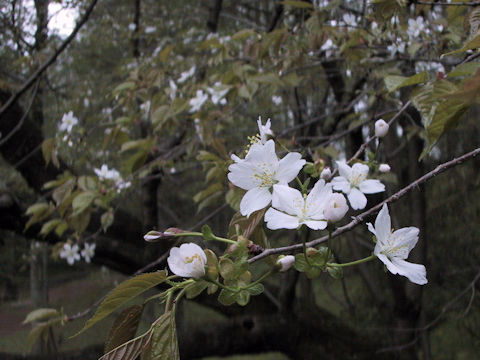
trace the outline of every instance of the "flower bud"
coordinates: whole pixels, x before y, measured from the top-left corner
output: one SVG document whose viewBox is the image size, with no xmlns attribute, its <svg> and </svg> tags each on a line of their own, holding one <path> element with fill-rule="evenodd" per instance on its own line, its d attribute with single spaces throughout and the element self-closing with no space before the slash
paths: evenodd
<svg viewBox="0 0 480 360">
<path fill-rule="evenodd" d="M 391 169 L 389 165 L 384 163 L 385 164 L 380 164 L 379 167 L 379 171 L 383 173 L 386 173 L 390 171 Z"/>
<path fill-rule="evenodd" d="M 293 266 L 295 261 L 295 257 L 293 255 L 289 255 L 285 256 L 281 255 L 277 260 L 276 265 L 279 266 L 280 270 L 278 271 L 283 272 L 284 272 L 288 270 Z"/>
<path fill-rule="evenodd" d="M 176 236 L 175 235 L 186 231 L 176 228 L 169 228 L 163 232 L 155 231 L 153 230 L 144 235 L 144 240 L 148 242 L 155 242 L 158 240 L 164 240 L 171 239 Z"/>
<path fill-rule="evenodd" d="M 380 119 L 375 122 L 375 136 L 379 137 L 383 137 L 388 133 L 389 127 L 388 123 L 387 123 L 382 119 Z"/>
<path fill-rule="evenodd" d="M 324 215 L 326 220 L 333 223 L 337 222 L 343 218 L 347 212 L 349 208 L 345 198 L 342 194 L 338 193 L 333 193 L 328 200 L 324 210 Z"/>
<path fill-rule="evenodd" d="M 327 181 L 331 178 L 332 174 L 331 169 L 329 167 L 325 167 L 322 171 L 320 175 L 320 178 L 326 181 Z"/>
</svg>

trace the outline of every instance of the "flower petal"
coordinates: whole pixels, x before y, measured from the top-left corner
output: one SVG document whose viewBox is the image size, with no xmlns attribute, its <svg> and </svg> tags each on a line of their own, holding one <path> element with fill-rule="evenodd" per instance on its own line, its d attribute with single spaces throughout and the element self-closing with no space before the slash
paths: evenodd
<svg viewBox="0 0 480 360">
<path fill-rule="evenodd" d="M 418 241 L 419 229 L 415 227 L 407 227 L 394 231 L 391 237 L 394 241 L 395 247 L 400 250 L 395 253 L 395 257 L 402 259 L 406 259 L 411 251 L 415 246 Z"/>
<path fill-rule="evenodd" d="M 410 281 L 419 285 L 423 285 L 429 282 L 426 277 L 426 269 L 424 265 L 412 263 L 406 261 L 401 259 L 392 258 L 392 263 L 397 269 L 399 274 L 407 277 Z"/>
<path fill-rule="evenodd" d="M 313 230 L 322 230 L 326 228 L 328 224 L 329 223 L 325 220 L 309 220 L 302 223 L 304 223 L 304 224 Z"/>
<path fill-rule="evenodd" d="M 359 190 L 355 188 L 352 188 L 350 192 L 347 196 L 352 208 L 355 210 L 366 208 L 365 207 L 367 203 L 367 200 L 364 194 Z"/>
<path fill-rule="evenodd" d="M 281 184 L 286 184 L 292 181 L 298 174 L 304 165 L 306 161 L 303 159 L 301 159 L 301 154 L 296 152 L 292 152 L 287 154 L 284 158 L 282 158 L 279 162 L 278 168 L 275 175 L 275 179 Z"/>
<path fill-rule="evenodd" d="M 323 219 L 324 209 L 332 194 L 332 184 L 325 184 L 325 182 L 322 178 L 321 180 L 317 181 L 305 200 L 307 207 L 307 217 L 317 220 Z"/>
<path fill-rule="evenodd" d="M 352 176 L 358 176 L 360 175 L 365 177 L 368 175 L 369 169 L 368 165 L 367 165 L 360 163 L 355 163 L 352 167 Z"/>
<path fill-rule="evenodd" d="M 271 230 L 284 229 L 296 229 L 299 225 L 298 218 L 281 212 L 270 207 L 265 214 L 265 221 L 267 222 L 266 226 Z"/>
<path fill-rule="evenodd" d="M 229 181 L 235 185 L 245 190 L 249 190 L 253 188 L 258 186 L 260 180 L 254 176 L 254 172 L 255 168 L 250 162 L 242 161 L 243 162 L 236 163 L 229 166 L 229 170 L 228 177 Z"/>
<path fill-rule="evenodd" d="M 276 167 L 278 163 L 278 158 L 275 152 L 275 144 L 273 140 L 268 140 L 265 144 L 257 143 L 252 144 L 244 160 L 254 163 L 262 163 L 271 164 Z"/>
<path fill-rule="evenodd" d="M 359 184 L 359 190 L 366 194 L 371 194 L 385 191 L 385 185 L 380 182 L 379 180 L 373 179 L 367 179 L 369 180 L 365 180 Z"/>
<path fill-rule="evenodd" d="M 388 209 L 387 204 L 384 204 L 379 212 L 375 221 L 375 232 L 377 239 L 382 246 L 387 243 L 390 236 L 391 230 L 391 221 Z"/>
<path fill-rule="evenodd" d="M 274 185 L 273 189 L 272 202 L 272 206 L 277 209 L 291 215 L 296 216 L 301 216 L 302 209 L 304 208 L 304 199 L 300 191 L 285 185 Z"/>
<path fill-rule="evenodd" d="M 345 161 L 336 161 L 337 164 L 340 176 L 346 179 L 348 179 L 351 177 L 352 169 Z"/>
<path fill-rule="evenodd" d="M 337 190 L 342 192 L 346 194 L 349 194 L 351 190 L 351 186 L 347 179 L 345 177 L 341 176 L 336 176 L 338 177 L 333 178 L 331 182 L 332 185 L 334 190 Z"/>
<path fill-rule="evenodd" d="M 269 205 L 269 204 L 272 199 L 272 195 L 267 188 L 254 188 L 247 191 L 247 192 L 242 199 L 240 205 L 240 210 L 242 215 L 249 217 L 251 213 L 261 209 Z"/>
</svg>

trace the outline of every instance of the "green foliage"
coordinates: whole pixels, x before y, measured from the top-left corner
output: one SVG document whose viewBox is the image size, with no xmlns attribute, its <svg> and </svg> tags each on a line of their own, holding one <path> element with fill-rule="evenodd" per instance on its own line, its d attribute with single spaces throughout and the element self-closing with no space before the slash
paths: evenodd
<svg viewBox="0 0 480 360">
<path fill-rule="evenodd" d="M 135 336 L 139 324 L 143 309 L 143 306 L 137 305 L 133 305 L 123 310 L 120 314 L 116 319 L 105 343 L 105 347 L 104 352 L 105 354 L 111 351 L 125 343 L 131 340 Z"/>
<path fill-rule="evenodd" d="M 111 292 L 109 293 L 100 305 L 93 317 L 88 320 L 84 326 L 75 336 L 79 335 L 90 327 L 110 314 L 128 301 L 136 297 L 151 288 L 158 285 L 166 280 L 167 274 L 163 271 L 157 271 L 159 272 L 141 274 L 137 276 L 125 281 L 118 286 Z"/>
</svg>

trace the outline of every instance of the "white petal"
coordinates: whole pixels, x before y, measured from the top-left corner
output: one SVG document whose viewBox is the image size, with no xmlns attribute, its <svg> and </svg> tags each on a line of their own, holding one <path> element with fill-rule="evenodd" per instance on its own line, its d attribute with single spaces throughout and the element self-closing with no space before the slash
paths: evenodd
<svg viewBox="0 0 480 360">
<path fill-rule="evenodd" d="M 352 176 L 354 176 L 357 174 L 361 174 L 361 175 L 366 177 L 367 176 L 369 171 L 369 167 L 367 165 L 360 163 L 355 163 L 352 167 Z"/>
<path fill-rule="evenodd" d="M 296 152 L 291 152 L 281 159 L 278 166 L 278 169 L 275 175 L 275 179 L 281 184 L 286 184 L 292 181 L 298 174 L 304 165 L 306 161 L 301 158 L 301 154 Z"/>
<path fill-rule="evenodd" d="M 359 184 L 359 190 L 366 194 L 371 194 L 385 191 L 385 186 L 378 180 L 372 179 L 368 179 Z"/>
<path fill-rule="evenodd" d="M 260 181 L 254 176 L 254 166 L 250 163 L 245 161 L 241 161 L 243 162 L 233 164 L 229 166 L 229 170 L 228 177 L 229 181 L 235 185 L 245 190 L 249 190 L 257 186 Z"/>
<path fill-rule="evenodd" d="M 251 147 L 244 160 L 254 163 L 261 163 L 272 164 L 276 167 L 278 163 L 278 159 L 275 152 L 275 145 L 273 140 L 268 140 L 264 145 L 260 143 L 254 143 Z"/>
<path fill-rule="evenodd" d="M 328 224 L 329 223 L 325 220 L 311 220 L 303 222 L 304 224 L 313 230 L 322 230 L 326 228 Z"/>
<path fill-rule="evenodd" d="M 316 183 L 306 198 L 306 202 L 308 207 L 307 216 L 314 219 L 319 219 L 323 218 L 324 209 L 332 194 L 332 184 L 326 184 L 325 186 L 325 181 L 322 179 Z"/>
<path fill-rule="evenodd" d="M 375 229 L 377 240 L 383 245 L 385 244 L 390 236 L 391 230 L 391 219 L 389 213 L 388 208 L 386 204 L 384 204 L 379 212 L 375 221 Z"/>
<path fill-rule="evenodd" d="M 348 182 L 347 178 L 346 178 L 342 176 L 338 176 L 334 178 L 333 178 L 331 182 L 332 185 L 334 190 L 337 190 L 342 192 L 346 194 L 349 194 L 351 189 L 350 183 Z"/>
<path fill-rule="evenodd" d="M 390 260 L 390 259 L 383 254 L 377 254 L 375 251 L 375 254 L 378 258 L 380 260 L 384 263 L 389 271 L 393 274 L 397 274 L 399 273 L 398 270 L 399 270 Z"/>
<path fill-rule="evenodd" d="M 426 269 L 424 265 L 411 263 L 401 259 L 393 258 L 392 263 L 397 269 L 399 274 L 405 276 L 412 282 L 421 285 L 428 283 L 428 281 L 426 278 Z"/>
<path fill-rule="evenodd" d="M 277 209 L 291 215 L 296 216 L 300 216 L 303 208 L 304 208 L 304 199 L 301 193 L 297 190 L 289 187 L 285 185 L 274 185 L 273 189 L 272 202 L 272 206 Z"/>
<path fill-rule="evenodd" d="M 270 207 L 265 214 L 265 221 L 267 222 L 266 226 L 271 230 L 284 229 L 296 229 L 299 225 L 298 218 L 281 212 Z"/>
<path fill-rule="evenodd" d="M 352 168 L 344 161 L 336 161 L 337 164 L 340 176 L 346 179 L 349 179 L 351 175 L 352 171 Z"/>
<path fill-rule="evenodd" d="M 365 207 L 367 203 L 367 200 L 364 194 L 359 190 L 355 188 L 353 188 L 347 196 L 352 208 L 355 210 L 366 208 Z"/>
<path fill-rule="evenodd" d="M 180 252 L 181 252 L 183 256 L 192 256 L 198 254 L 205 264 L 208 261 L 205 254 L 202 248 L 198 245 L 194 243 L 185 243 L 180 246 Z"/>
<path fill-rule="evenodd" d="M 242 199 L 240 205 L 240 210 L 242 215 L 249 217 L 251 213 L 266 207 L 268 206 L 272 198 L 271 194 L 267 188 L 254 188 L 247 191 L 247 192 Z"/>
<path fill-rule="evenodd" d="M 377 234 L 375 229 L 371 223 L 367 223 L 367 227 L 370 232 L 372 233 L 378 238 Z"/>
<path fill-rule="evenodd" d="M 394 242 L 396 248 L 400 248 L 402 250 L 395 254 L 395 256 L 402 259 L 406 259 L 411 251 L 415 246 L 418 241 L 419 229 L 415 227 L 408 227 L 400 229 L 393 232 L 391 236 Z"/>
</svg>

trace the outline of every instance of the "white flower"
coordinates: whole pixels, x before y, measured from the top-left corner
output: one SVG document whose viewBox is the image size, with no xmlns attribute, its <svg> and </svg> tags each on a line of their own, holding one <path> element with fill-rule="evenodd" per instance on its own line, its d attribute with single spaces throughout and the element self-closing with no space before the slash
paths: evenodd
<svg viewBox="0 0 480 360">
<path fill-rule="evenodd" d="M 288 270 L 293 266 L 295 261 L 295 257 L 292 255 L 289 255 L 285 256 L 281 256 L 277 259 L 276 263 L 280 268 L 279 272 L 284 272 Z"/>
<path fill-rule="evenodd" d="M 390 171 L 391 169 L 389 165 L 384 163 L 385 164 L 380 164 L 379 167 L 379 171 L 383 173 L 386 173 Z"/>
<path fill-rule="evenodd" d="M 91 260 L 94 256 L 96 245 L 95 243 L 91 244 L 86 243 L 84 244 L 84 248 L 81 252 L 82 257 L 84 258 L 87 263 L 90 263 Z"/>
<path fill-rule="evenodd" d="M 94 171 L 97 176 L 102 180 L 112 180 L 117 181 L 115 182 L 121 181 L 121 177 L 118 171 L 114 169 L 109 170 L 107 165 L 103 164 L 100 169 L 94 167 Z"/>
<path fill-rule="evenodd" d="M 188 244 L 183 244 L 179 247 L 174 247 L 170 250 L 170 254 L 167 260 L 170 270 L 175 274 L 182 277 L 186 277 L 199 278 L 205 275 L 205 265 L 207 261 L 206 255 L 201 247 L 193 243 L 186 243 Z"/>
<path fill-rule="evenodd" d="M 196 97 L 191 99 L 190 98 L 189 105 L 191 106 L 190 111 L 192 113 L 196 112 L 196 111 L 200 110 L 203 105 L 208 98 L 208 95 L 206 94 L 201 90 L 197 90 L 196 93 Z"/>
<path fill-rule="evenodd" d="M 229 166 L 229 170 L 228 179 L 235 185 L 247 191 L 240 203 L 240 210 L 243 215 L 248 217 L 252 213 L 269 205 L 272 199 L 272 195 L 270 191 L 274 184 L 286 185 L 296 177 L 298 173 L 305 164 L 305 160 L 301 159 L 301 154 L 294 152 L 287 154 L 283 159 L 279 160 L 275 152 L 275 145 L 273 140 L 269 140 L 265 144 L 257 143 L 252 144 L 245 158 L 241 159 L 233 154 L 232 159 L 236 162 Z"/>
<path fill-rule="evenodd" d="M 69 243 L 65 243 L 62 250 L 61 250 L 59 254 L 60 258 L 66 259 L 69 265 L 73 265 L 75 261 L 79 261 L 80 260 L 80 256 L 78 252 L 79 248 L 78 249 L 78 245 L 74 244 L 72 247 Z"/>
<path fill-rule="evenodd" d="M 273 132 L 271 129 L 271 122 L 270 118 L 268 119 L 267 120 L 265 125 L 262 124 L 262 120 L 260 115 L 257 121 L 257 122 L 257 123 L 259 130 L 260 138 L 260 142 L 263 144 L 265 144 L 267 140 L 267 135 L 273 136 Z"/>
<path fill-rule="evenodd" d="M 196 66 L 193 66 L 191 69 L 185 72 L 182 72 L 179 79 L 178 78 L 178 83 L 182 83 L 184 82 L 194 74 L 196 69 Z"/>
<path fill-rule="evenodd" d="M 398 274 L 406 277 L 414 283 L 422 285 L 427 283 L 425 266 L 420 264 L 416 264 L 405 261 L 411 251 L 418 241 L 419 229 L 415 227 L 407 227 L 391 232 L 391 221 L 387 205 L 384 204 L 375 221 L 375 227 L 370 223 L 367 224 L 369 230 L 376 236 L 377 242 L 373 253 L 384 263 L 389 271 L 393 274 Z"/>
<path fill-rule="evenodd" d="M 59 129 L 61 131 L 67 131 L 69 134 L 72 130 L 73 126 L 77 125 L 78 123 L 78 119 L 74 116 L 72 111 L 69 111 L 69 112 L 63 115 Z"/>
<path fill-rule="evenodd" d="M 332 188 L 330 184 L 326 185 L 324 179 L 318 181 L 308 195 L 305 197 L 297 190 L 284 185 L 274 185 L 273 189 L 272 206 L 265 214 L 265 219 L 268 228 L 273 230 L 282 229 L 295 229 L 304 224 L 308 227 L 314 230 L 323 230 L 328 226 L 324 216 L 324 209 L 327 201 L 332 193 Z"/>
<path fill-rule="evenodd" d="M 136 26 L 134 23 L 130 23 L 128 26 L 129 30 L 131 31 L 135 30 Z"/>
<path fill-rule="evenodd" d="M 411 37 L 418 37 L 423 30 L 424 32 L 425 26 L 423 17 L 419 16 L 414 20 L 415 19 L 409 19 L 408 21 L 408 25 L 407 34 Z"/>
<path fill-rule="evenodd" d="M 356 163 L 351 167 L 345 162 L 337 161 L 340 176 L 335 177 L 332 181 L 333 188 L 346 194 L 353 209 L 357 210 L 365 208 L 367 200 L 364 194 L 371 194 L 385 191 L 385 187 L 379 180 L 367 179 L 369 168 L 368 166 L 360 163 Z"/>
<path fill-rule="evenodd" d="M 345 24 L 345 25 L 354 27 L 357 26 L 357 23 L 355 15 L 351 14 L 344 14 L 343 17 L 343 21 Z"/>
<path fill-rule="evenodd" d="M 387 123 L 382 119 L 380 119 L 375 122 L 375 136 L 380 137 L 384 137 L 388 133 L 389 127 L 388 123 Z"/>
<path fill-rule="evenodd" d="M 153 33 L 156 29 L 156 27 L 154 26 L 147 26 L 145 29 L 145 33 L 148 34 Z"/>
<path fill-rule="evenodd" d="M 169 81 L 170 91 L 170 96 L 171 100 L 174 100 L 176 96 L 176 92 L 178 87 L 174 81 L 170 79 Z"/>
<path fill-rule="evenodd" d="M 331 169 L 329 167 L 325 167 L 322 171 L 320 175 L 320 178 L 326 181 L 327 181 L 331 178 L 332 174 Z"/>
<path fill-rule="evenodd" d="M 283 103 L 282 97 L 280 96 L 273 95 L 271 99 L 274 104 L 278 106 Z"/>
<path fill-rule="evenodd" d="M 212 103 L 216 105 L 217 104 L 225 105 L 227 100 L 223 97 L 229 92 L 230 88 L 225 86 L 221 83 L 220 82 L 216 82 L 213 87 L 208 87 L 207 90 L 210 94 Z"/>
<path fill-rule="evenodd" d="M 342 194 L 338 193 L 333 193 L 329 198 L 325 206 L 324 212 L 324 216 L 326 220 L 332 223 L 338 222 L 344 217 L 347 212 L 349 208 L 347 202 L 345 198 Z"/>
</svg>

